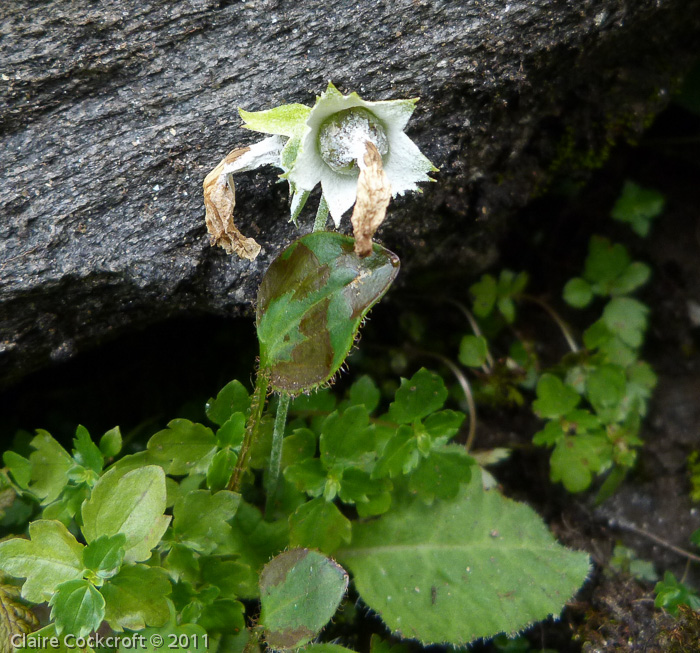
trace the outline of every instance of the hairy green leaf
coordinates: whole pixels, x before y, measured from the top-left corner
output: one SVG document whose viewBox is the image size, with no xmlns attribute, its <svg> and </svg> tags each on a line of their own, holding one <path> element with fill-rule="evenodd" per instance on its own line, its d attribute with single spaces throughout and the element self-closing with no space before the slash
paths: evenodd
<svg viewBox="0 0 700 653">
<path fill-rule="evenodd" d="M 260 373 L 268 374 L 272 389 L 295 394 L 308 391 L 328 381 L 339 369 L 350 350 L 362 320 L 370 309 L 384 294 L 398 273 L 399 261 L 397 256 L 375 243 L 371 256 L 359 258 L 353 251 L 354 239 L 332 232 L 321 231 L 309 234 L 295 241 L 276 258 L 264 276 L 257 298 L 257 328 L 260 345 Z"/>
<path fill-rule="evenodd" d="M 354 525 L 352 544 L 337 551 L 338 559 L 353 572 L 355 584 L 362 598 L 397 635 L 418 639 L 424 644 L 437 643 L 464 644 L 474 640 L 521 629 L 536 621 L 558 614 L 588 576 L 589 560 L 586 554 L 570 551 L 557 544 L 538 515 L 526 505 L 513 502 L 494 491 L 484 491 L 479 473 L 473 473 L 469 486 L 456 500 L 427 506 L 420 502 L 410 502 L 375 520 Z"/>
<path fill-rule="evenodd" d="M 306 549 L 293 549 L 276 556 L 264 568 L 260 577 L 261 604 L 260 623 L 265 628 L 265 638 L 270 648 L 283 650 L 297 648 L 311 641 L 333 616 L 347 588 L 348 576 L 337 563 L 317 552 Z"/>
<path fill-rule="evenodd" d="M 302 104 L 286 104 L 265 111 L 249 112 L 239 108 L 239 114 L 245 123 L 243 127 L 255 131 L 270 134 L 276 134 L 291 137 L 298 137 L 303 133 L 311 108 Z"/>
</svg>

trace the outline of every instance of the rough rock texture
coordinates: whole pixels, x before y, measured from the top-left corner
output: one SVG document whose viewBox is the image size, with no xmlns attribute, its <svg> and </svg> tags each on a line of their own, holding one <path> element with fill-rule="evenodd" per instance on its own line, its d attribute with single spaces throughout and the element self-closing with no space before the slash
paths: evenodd
<svg viewBox="0 0 700 653">
<path fill-rule="evenodd" d="M 231 147 L 252 142 L 256 136 L 238 128 L 237 106 L 257 111 L 286 102 L 311 103 L 330 78 L 343 91 L 356 90 L 369 99 L 421 96 L 408 132 L 442 172 L 421 198 L 395 201 L 380 238 L 401 255 L 405 266 L 441 264 L 481 267 L 493 257 L 503 218 L 544 188 L 558 169 L 596 165 L 612 142 L 638 132 L 666 100 L 676 78 L 700 44 L 700 0 L 512 0 L 400 0 L 376 2 L 181 0 L 15 0 L 0 4 L 0 169 L 4 178 L 0 190 L 0 379 L 3 384 L 43 365 L 64 358 L 124 330 L 187 311 L 236 313 L 248 305 L 272 256 L 297 233 L 287 222 L 287 193 L 272 170 L 240 177 L 237 184 L 237 225 L 264 246 L 256 262 L 239 261 L 208 245 L 203 218 L 201 180 Z M 302 219 L 302 232 L 311 228 L 312 208 Z"/>
</svg>

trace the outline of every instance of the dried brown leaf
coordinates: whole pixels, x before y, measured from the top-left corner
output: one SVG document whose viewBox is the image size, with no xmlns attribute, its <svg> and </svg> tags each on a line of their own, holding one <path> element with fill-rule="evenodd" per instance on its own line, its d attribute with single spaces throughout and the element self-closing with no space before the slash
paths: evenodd
<svg viewBox="0 0 700 653">
<path fill-rule="evenodd" d="M 229 254 L 236 253 L 239 257 L 249 260 L 254 260 L 260 252 L 261 246 L 252 238 L 245 237 L 234 224 L 233 216 L 235 205 L 235 186 L 231 175 L 223 174 L 224 167 L 234 161 L 251 149 L 245 147 L 232 150 L 206 177 L 203 184 L 205 209 L 206 213 L 205 218 L 212 245 L 219 245 Z"/>
<path fill-rule="evenodd" d="M 0 585 L 0 653 L 12 653 L 14 649 L 11 644 L 12 635 L 28 634 L 36 630 L 39 626 L 39 621 L 30 608 L 21 602 L 19 588 L 9 585 Z"/>
<path fill-rule="evenodd" d="M 358 256 L 364 258 L 372 253 L 372 237 L 385 218 L 387 207 L 391 198 L 391 192 L 390 185 L 382 166 L 382 158 L 374 144 L 368 141 L 365 145 L 366 149 L 358 180 L 357 191 L 357 198 L 351 219 L 355 240 L 355 252 Z"/>
</svg>

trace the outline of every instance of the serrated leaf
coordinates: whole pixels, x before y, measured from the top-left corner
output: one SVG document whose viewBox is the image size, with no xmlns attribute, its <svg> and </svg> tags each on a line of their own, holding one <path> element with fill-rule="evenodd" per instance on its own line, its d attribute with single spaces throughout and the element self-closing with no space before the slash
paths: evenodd
<svg viewBox="0 0 700 653">
<path fill-rule="evenodd" d="M 258 292 L 256 320 L 260 350 L 260 372 L 269 375 L 271 387 L 275 390 L 296 394 L 308 391 L 328 381 L 339 369 L 349 352 L 361 323 L 369 310 L 384 294 L 398 273 L 399 261 L 396 255 L 375 244 L 371 255 L 361 259 L 353 252 L 354 239 L 333 232 L 319 231 L 300 238 L 284 250 L 268 268 Z"/>
<path fill-rule="evenodd" d="M 339 510 L 336 505 L 320 497 L 299 506 L 289 519 L 290 529 L 290 546 L 294 548 L 300 547 L 317 549 L 327 554 L 331 554 L 344 542 L 348 543 L 351 538 L 351 522 Z"/>
<path fill-rule="evenodd" d="M 466 416 L 465 414 L 457 411 L 447 410 L 441 410 L 433 413 L 425 418 L 423 425 L 427 433 L 433 440 L 445 442 L 456 435 Z"/>
<path fill-rule="evenodd" d="M 462 364 L 469 367 L 481 367 L 485 362 L 487 357 L 488 349 L 487 341 L 483 336 L 465 335 L 460 342 L 459 355 L 459 359 Z"/>
<path fill-rule="evenodd" d="M 206 405 L 206 415 L 216 425 L 221 426 L 225 424 L 235 412 L 241 412 L 246 414 L 250 407 L 250 397 L 248 391 L 239 381 L 235 380 L 230 382 L 217 394 L 216 398 L 210 398 Z"/>
<path fill-rule="evenodd" d="M 581 398 L 573 389 L 566 385 L 557 377 L 552 374 L 546 373 L 540 377 L 537 386 L 537 398 L 532 405 L 536 414 L 544 418 L 555 418 L 564 415 L 575 408 L 579 403 Z"/>
<path fill-rule="evenodd" d="M 258 576 L 250 566 L 239 561 L 223 560 L 218 557 L 200 557 L 202 583 L 211 585 L 219 589 L 219 598 L 236 598 L 250 599 L 258 597 Z"/>
<path fill-rule="evenodd" d="M 493 276 L 486 274 L 481 277 L 481 279 L 470 287 L 470 292 L 473 298 L 473 309 L 475 314 L 480 317 L 486 317 L 491 313 L 495 305 L 497 297 L 497 281 Z"/>
<path fill-rule="evenodd" d="M 117 574 L 124 560 L 126 537 L 122 532 L 112 536 L 102 535 L 89 544 L 83 550 L 83 562 L 86 568 L 94 572 L 99 578 L 106 579 L 111 577 Z"/>
<path fill-rule="evenodd" d="M 392 478 L 408 473 L 418 465 L 420 455 L 417 446 L 417 442 L 412 428 L 407 425 L 401 425 L 387 443 L 372 473 L 372 478 L 379 478 L 385 476 Z"/>
<path fill-rule="evenodd" d="M 649 279 L 651 275 L 651 268 L 645 264 L 640 262 L 632 262 L 625 270 L 611 285 L 610 290 L 612 294 L 621 295 L 629 293 L 644 285 Z"/>
<path fill-rule="evenodd" d="M 584 271 L 584 278 L 592 284 L 607 284 L 612 282 L 622 274 L 631 262 L 626 248 L 620 244 L 612 244 L 609 239 L 594 235 L 589 242 L 589 252 L 585 262 Z"/>
<path fill-rule="evenodd" d="M 237 460 L 237 454 L 227 447 L 217 452 L 213 457 L 207 472 L 207 485 L 211 491 L 218 491 L 226 488 L 231 477 Z"/>
<path fill-rule="evenodd" d="M 304 428 L 299 428 L 294 430 L 292 434 L 284 438 L 283 445 L 281 467 L 284 469 L 289 466 L 313 457 L 316 451 L 316 436 L 310 429 Z"/>
<path fill-rule="evenodd" d="M 646 189 L 631 181 L 626 181 L 624 185 L 620 196 L 617 200 L 611 212 L 611 218 L 629 224 L 635 233 L 642 237 L 647 236 L 650 230 L 651 220 L 663 212 L 665 201 L 664 196 L 656 190 Z"/>
<path fill-rule="evenodd" d="M 105 601 L 101 594 L 89 581 L 82 579 L 76 579 L 59 584 L 49 603 L 51 607 L 51 618 L 55 625 L 57 635 L 65 634 L 72 634 L 78 637 L 84 637 L 98 628 L 103 621 L 105 610 Z"/>
<path fill-rule="evenodd" d="M 605 306 L 602 318 L 606 326 L 613 334 L 617 334 L 624 343 L 634 348 L 639 347 L 642 343 L 647 324 L 648 307 L 635 299 L 626 297 L 616 297 Z"/>
<path fill-rule="evenodd" d="M 3 461 L 5 465 L 11 473 L 16 483 L 23 489 L 27 489 L 31 483 L 32 465 L 28 459 L 13 451 L 9 450 L 3 453 Z"/>
<path fill-rule="evenodd" d="M 82 511 L 83 525 L 82 530 L 87 542 L 90 543 L 103 535 L 115 535 L 122 532 L 126 537 L 125 562 L 136 562 L 148 559 L 151 551 L 161 539 L 170 521 L 170 517 L 163 514 L 166 506 L 166 494 L 165 475 L 161 467 L 151 465 L 130 471 L 125 474 L 119 469 L 112 469 L 103 475 L 93 488 L 90 498 L 83 504 Z"/>
<path fill-rule="evenodd" d="M 250 112 L 239 109 L 240 116 L 245 122 L 244 127 L 261 133 L 281 135 L 291 137 L 300 136 L 304 130 L 311 108 L 302 104 L 288 104 L 279 106 L 269 110 L 254 112 Z"/>
<path fill-rule="evenodd" d="M 191 623 L 179 624 L 172 621 L 159 628 L 147 628 L 139 632 L 139 641 L 144 643 L 138 647 L 141 653 L 162 653 L 168 644 L 178 643 L 176 653 L 207 653 L 208 649 L 207 644 L 208 639 L 206 630 L 200 625 Z M 118 653 L 133 653 L 134 648 L 133 639 L 129 637 L 121 638 Z M 158 644 L 154 644 L 154 635 L 159 635 Z M 182 642 L 185 646 L 180 646 L 178 642 Z"/>
<path fill-rule="evenodd" d="M 216 431 L 216 436 L 219 446 L 223 447 L 228 446 L 234 448 L 240 447 L 244 437 L 246 425 L 246 415 L 240 411 L 232 414 L 230 418 Z"/>
<path fill-rule="evenodd" d="M 341 415 L 337 411 L 330 414 L 323 423 L 320 439 L 320 453 L 323 464 L 328 468 L 336 465 L 344 467 L 355 465 L 360 466 L 373 456 L 375 442 L 373 429 L 369 424 L 369 414 L 364 405 L 350 406 Z"/>
<path fill-rule="evenodd" d="M 584 308 L 590 303 L 593 297 L 593 291 L 590 284 L 585 280 L 581 278 L 573 278 L 566 283 L 563 290 L 563 298 L 566 303 L 575 308 Z"/>
<path fill-rule="evenodd" d="M 474 462 L 464 451 L 462 447 L 455 445 L 443 450 L 431 451 L 428 457 L 421 459 L 420 463 L 409 479 L 409 492 L 416 494 L 425 504 L 432 504 L 435 499 L 448 500 L 456 497 L 462 484 L 469 482 L 471 474 L 471 468 Z"/>
<path fill-rule="evenodd" d="M 120 428 L 116 426 L 105 433 L 101 438 L 98 446 L 105 458 L 112 458 L 118 455 L 122 447 L 122 438 Z"/>
<path fill-rule="evenodd" d="M 218 492 L 214 494 L 205 490 L 197 490 L 188 493 L 176 501 L 173 510 L 173 534 L 178 541 L 187 545 L 197 551 L 205 554 L 212 553 L 220 543 L 226 540 L 232 530 L 228 521 L 236 514 L 241 498 L 239 494 L 224 490 Z"/>
<path fill-rule="evenodd" d="M 395 400 L 391 404 L 387 415 L 388 419 L 399 424 L 409 423 L 422 418 L 442 408 L 448 394 L 444 382 L 440 376 L 422 368 L 409 379 L 402 378 L 400 386 L 395 395 Z"/>
<path fill-rule="evenodd" d="M 53 653 L 93 653 L 93 649 L 89 646 L 81 647 L 76 646 L 74 641 L 69 638 L 67 643 L 64 637 L 58 637 L 56 630 L 55 624 L 52 623 L 37 631 L 30 634 L 27 638 L 27 646 L 14 648 L 12 653 L 36 653 L 37 649 L 49 650 Z"/>
<path fill-rule="evenodd" d="M 113 630 L 120 631 L 124 629 L 140 630 L 148 626 L 158 627 L 164 625 L 170 616 L 167 597 L 171 594 L 171 584 L 165 571 L 158 567 L 152 567 L 141 564 L 123 566 L 119 573 L 108 581 L 101 590 L 105 600 L 105 619 Z"/>
<path fill-rule="evenodd" d="M 370 376 L 364 375 L 356 380 L 349 389 L 349 399 L 350 405 L 364 405 L 370 415 L 376 409 L 380 402 L 381 394 L 377 386 Z"/>
<path fill-rule="evenodd" d="M 459 645 L 504 632 L 514 632 L 551 615 L 557 615 L 585 580 L 590 568 L 587 554 L 570 551 L 557 544 L 538 515 L 526 505 L 514 502 L 493 491 L 483 490 L 480 474 L 474 473 L 468 487 L 456 500 L 427 506 L 419 501 L 410 502 L 375 520 L 354 525 L 352 544 L 337 551 L 338 559 L 352 571 L 356 588 L 365 603 L 378 614 L 395 634 L 419 640 L 424 644 L 443 643 Z"/>
<path fill-rule="evenodd" d="M 160 431 L 153 435 L 148 442 L 148 452 L 163 465 L 168 474 L 181 475 L 197 472 L 205 472 L 215 452 L 217 440 L 210 428 L 186 419 L 176 419 L 168 422 L 168 428 Z"/>
<path fill-rule="evenodd" d="M 82 553 L 83 547 L 60 521 L 38 520 L 29 524 L 29 540 L 14 538 L 0 543 L 0 569 L 11 576 L 26 578 L 22 590 L 22 597 L 33 603 L 41 603 L 49 600 L 58 584 L 81 577 L 83 569 Z"/>
<path fill-rule="evenodd" d="M 619 415 L 622 401 L 626 392 L 626 375 L 624 369 L 616 365 L 603 365 L 592 370 L 586 380 L 586 396 L 596 412 L 604 422 L 615 421 L 615 416 L 624 417 L 624 415 Z"/>
<path fill-rule="evenodd" d="M 104 457 L 97 445 L 93 442 L 87 429 L 81 425 L 76 428 L 76 436 L 73 441 L 74 445 L 74 457 L 77 462 L 84 467 L 89 469 L 98 474 L 101 472 L 104 465 Z"/>
<path fill-rule="evenodd" d="M 209 634 L 226 632 L 232 634 L 237 634 L 245 629 L 245 619 L 244 617 L 245 607 L 241 602 L 231 599 L 217 599 L 210 604 L 197 621 L 198 625 L 206 629 Z"/>
<path fill-rule="evenodd" d="M 550 477 L 553 482 L 561 481 L 565 488 L 572 493 L 583 491 L 589 487 L 593 474 L 600 470 L 604 465 L 612 461 L 612 446 L 609 440 L 602 434 L 585 434 L 572 437 L 568 436 L 560 439 L 556 444 L 550 460 Z"/>
<path fill-rule="evenodd" d="M 314 639 L 335 613 L 347 588 L 348 576 L 337 563 L 317 552 L 306 549 L 293 549 L 277 556 L 264 567 L 260 577 L 261 606 L 260 623 L 265 628 L 265 640 L 272 649 L 286 650 L 300 647 Z"/>
<path fill-rule="evenodd" d="M 68 473 L 74 463 L 67 451 L 47 432 L 42 430 L 37 430 L 37 435 L 32 439 L 30 444 L 34 450 L 29 457 L 31 465 L 31 481 L 28 488 L 41 501 L 42 505 L 46 505 L 56 500 L 68 482 Z"/>
</svg>

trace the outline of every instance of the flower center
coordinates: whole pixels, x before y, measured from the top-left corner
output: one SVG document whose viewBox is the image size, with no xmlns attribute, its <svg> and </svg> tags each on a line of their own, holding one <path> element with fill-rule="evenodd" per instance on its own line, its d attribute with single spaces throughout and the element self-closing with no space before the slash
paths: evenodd
<svg viewBox="0 0 700 653">
<path fill-rule="evenodd" d="M 319 131 L 318 144 L 321 157 L 328 166 L 335 171 L 342 174 L 353 174 L 357 169 L 357 159 L 365 154 L 365 141 L 371 141 L 383 157 L 388 151 L 388 141 L 384 127 L 378 119 L 369 111 L 361 107 L 355 107 L 332 114 L 322 124 Z"/>
</svg>

